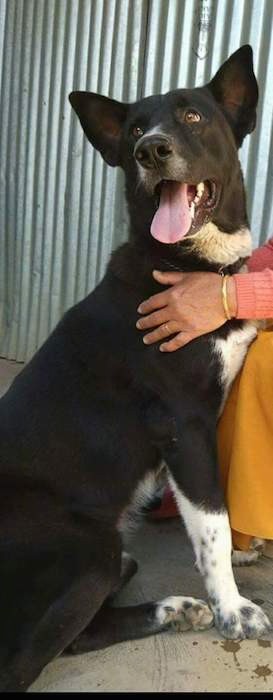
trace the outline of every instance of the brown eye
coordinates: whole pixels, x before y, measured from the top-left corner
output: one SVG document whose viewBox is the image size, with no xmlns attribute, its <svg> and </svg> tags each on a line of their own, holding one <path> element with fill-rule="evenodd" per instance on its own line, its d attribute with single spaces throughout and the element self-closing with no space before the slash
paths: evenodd
<svg viewBox="0 0 273 700">
<path fill-rule="evenodd" d="M 201 118 L 200 114 L 194 110 L 190 110 L 185 113 L 185 121 L 190 124 L 200 122 Z"/>
<path fill-rule="evenodd" d="M 144 134 L 143 130 L 139 127 L 138 126 L 134 126 L 132 130 L 133 135 L 137 138 L 140 138 Z"/>
</svg>

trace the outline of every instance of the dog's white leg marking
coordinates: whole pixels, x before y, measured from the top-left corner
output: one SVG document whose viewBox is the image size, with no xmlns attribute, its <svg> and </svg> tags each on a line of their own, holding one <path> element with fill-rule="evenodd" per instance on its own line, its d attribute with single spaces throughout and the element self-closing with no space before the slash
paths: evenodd
<svg viewBox="0 0 273 700">
<path fill-rule="evenodd" d="M 200 506 L 194 505 L 181 491 L 172 477 L 170 477 L 170 484 L 176 498 L 179 510 L 194 548 L 198 568 L 203 577 L 215 619 L 215 624 L 223 636 L 231 639 L 246 638 L 257 638 L 270 629 L 270 622 L 260 607 L 240 595 L 234 579 L 231 561 L 232 542 L 229 521 L 227 512 L 208 512 Z"/>
<path fill-rule="evenodd" d="M 223 409 L 232 383 L 240 370 L 242 366 L 249 346 L 257 336 L 257 323 L 248 321 L 243 323 L 243 327 L 230 332 L 226 339 L 218 339 L 211 341 L 212 350 L 218 357 L 222 365 L 220 379 L 223 391 L 223 397 L 219 413 L 221 414 Z"/>
</svg>

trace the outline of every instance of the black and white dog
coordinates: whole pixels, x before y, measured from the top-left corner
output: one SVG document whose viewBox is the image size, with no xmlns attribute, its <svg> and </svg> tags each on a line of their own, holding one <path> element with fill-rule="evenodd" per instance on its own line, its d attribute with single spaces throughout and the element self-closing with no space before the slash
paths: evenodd
<svg viewBox="0 0 273 700">
<path fill-rule="evenodd" d="M 233 272 L 241 268 L 251 249 L 243 183 L 237 151 L 245 135 L 253 130 L 258 93 L 250 47 L 244 45 L 220 69 L 212 81 L 203 88 L 175 90 L 165 95 L 150 97 L 130 105 L 85 92 L 73 92 L 69 98 L 90 141 L 110 165 L 124 168 L 130 219 L 130 240 L 113 255 L 104 279 L 86 299 L 70 310 L 0 402 L 0 498 L 1 502 L 0 555 L 1 571 L 0 690 L 25 690 L 50 660 L 67 648 L 74 653 L 161 631 L 174 621 L 183 628 L 203 629 L 211 624 L 212 614 L 204 602 L 178 596 L 134 607 L 110 608 L 113 595 L 135 570 L 134 562 L 122 552 L 122 533 L 154 483 L 163 462 L 193 546 L 199 570 L 203 576 L 217 629 L 227 638 L 259 637 L 270 625 L 261 608 L 240 596 L 232 573 L 230 524 L 219 482 L 216 443 L 216 422 L 230 385 L 256 332 L 252 324 L 233 321 L 171 354 L 160 353 L 158 345 L 146 347 L 135 326 L 139 302 L 160 289 L 152 277 L 152 269 L 203 270 Z"/>
</svg>

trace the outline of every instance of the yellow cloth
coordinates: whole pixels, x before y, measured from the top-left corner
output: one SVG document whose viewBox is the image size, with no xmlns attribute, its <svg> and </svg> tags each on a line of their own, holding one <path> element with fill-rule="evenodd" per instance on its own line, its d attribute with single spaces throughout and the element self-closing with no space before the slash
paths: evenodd
<svg viewBox="0 0 273 700">
<path fill-rule="evenodd" d="M 221 472 L 233 535 L 234 546 L 239 549 L 248 549 L 252 536 L 273 540 L 273 331 L 272 327 L 258 333 L 258 337 L 250 347 L 242 370 L 233 385 L 223 413 L 218 424 L 218 447 Z"/>
</svg>

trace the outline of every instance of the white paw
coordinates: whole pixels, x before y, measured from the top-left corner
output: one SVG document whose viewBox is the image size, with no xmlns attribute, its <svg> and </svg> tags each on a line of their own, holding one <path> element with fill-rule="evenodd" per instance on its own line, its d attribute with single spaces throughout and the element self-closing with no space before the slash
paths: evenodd
<svg viewBox="0 0 273 700">
<path fill-rule="evenodd" d="M 225 638 L 232 639 L 245 639 L 243 638 L 256 639 L 273 629 L 268 618 L 261 608 L 244 597 L 239 597 L 238 601 L 230 607 L 221 606 L 217 601 L 213 600 L 212 607 L 215 618 L 215 625 L 219 631 Z"/>
<path fill-rule="evenodd" d="M 251 565 L 257 562 L 258 558 L 263 555 L 266 545 L 265 540 L 258 538 L 253 538 L 251 542 L 249 550 L 245 551 L 235 550 L 232 551 L 232 564 L 235 566 L 245 566 Z"/>
<path fill-rule="evenodd" d="M 261 553 L 258 551 L 247 551 L 233 550 L 232 553 L 231 558 L 233 567 L 234 566 L 249 566 L 257 562 L 258 559 Z"/>
<path fill-rule="evenodd" d="M 266 540 L 259 538 L 254 537 L 251 542 L 250 547 L 250 549 L 257 551 L 261 554 L 265 551 L 266 545 Z"/>
<path fill-rule="evenodd" d="M 158 620 L 162 626 L 171 626 L 180 632 L 192 629 L 196 631 L 210 628 L 213 624 L 213 614 L 207 604 L 202 600 L 190 597 L 180 596 L 171 596 L 159 602 L 156 615 Z"/>
</svg>

